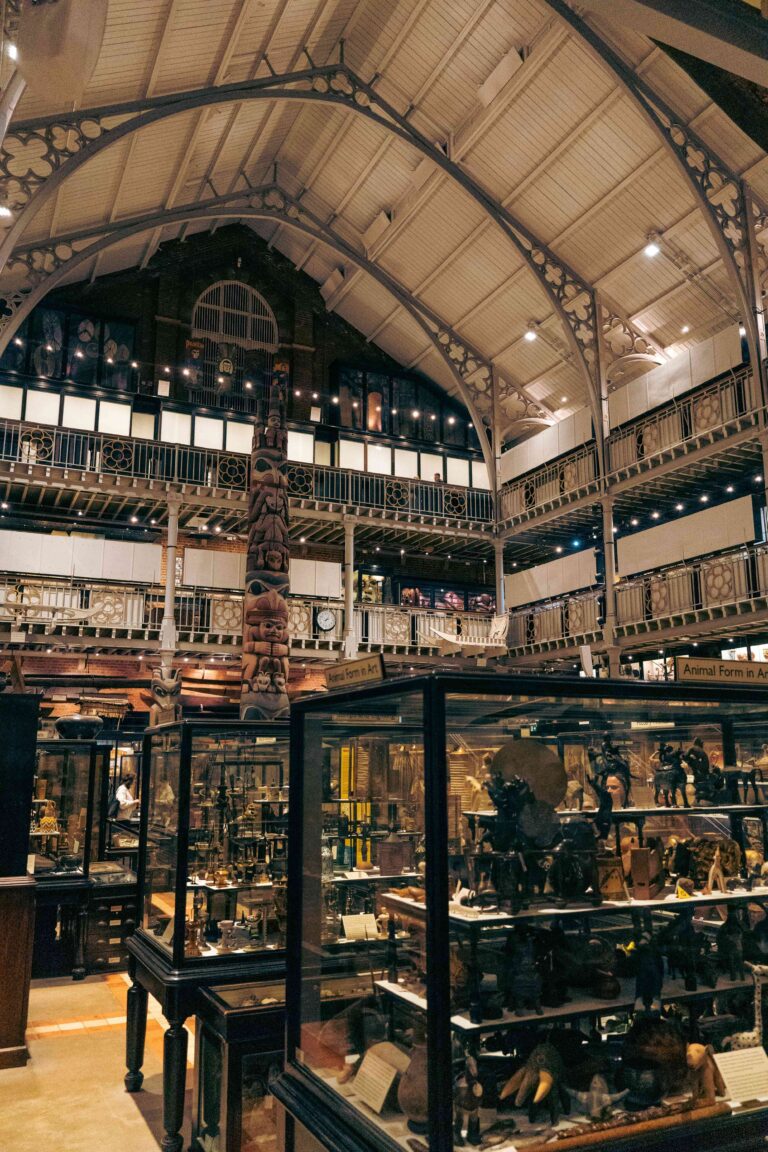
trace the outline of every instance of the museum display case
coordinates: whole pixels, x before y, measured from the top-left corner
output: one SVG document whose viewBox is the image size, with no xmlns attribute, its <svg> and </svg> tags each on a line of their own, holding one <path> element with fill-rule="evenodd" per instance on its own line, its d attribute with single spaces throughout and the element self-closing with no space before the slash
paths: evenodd
<svg viewBox="0 0 768 1152">
<path fill-rule="evenodd" d="M 768 1061 L 762 1043 L 762 983 L 768 979 L 768 874 L 766 842 L 768 811 L 758 760 L 768 733 L 763 691 L 477 674 L 418 677 L 296 701 L 291 712 L 291 837 L 296 851 L 290 866 L 287 1064 L 273 1091 L 299 1122 L 328 1147 L 330 1125 L 345 1147 L 424 1151 L 468 1144 L 527 1150 L 611 1142 L 611 1147 L 671 1149 L 681 1130 L 703 1148 L 744 1149 L 768 1121 Z M 348 924 L 338 894 L 350 869 L 368 873 Z M 354 1005 L 328 1015 L 337 984 L 354 976 L 365 990 Z"/>
<path fill-rule="evenodd" d="M 99 859 L 99 833 L 102 816 L 102 783 L 108 772 L 110 747 L 90 740 L 38 740 L 30 832 L 29 869 L 40 884 L 70 878 L 87 879 L 92 861 Z"/>
<path fill-rule="evenodd" d="M 110 745 L 95 740 L 58 738 L 37 740 L 31 819 L 29 823 L 28 870 L 36 880 L 36 910 L 33 976 L 42 979 L 71 973 L 74 979 L 83 979 L 87 971 L 86 941 L 92 934 L 89 924 L 91 900 L 98 887 L 135 883 L 135 876 L 117 863 L 104 861 L 102 853 L 102 829 L 106 818 L 104 785 L 109 771 Z"/>
<path fill-rule="evenodd" d="M 140 934 L 175 969 L 251 957 L 285 948 L 288 790 L 288 735 L 286 725 L 230 722 L 184 721 L 147 730 L 144 743 L 139 865 L 139 888 L 141 895 Z"/>
</svg>

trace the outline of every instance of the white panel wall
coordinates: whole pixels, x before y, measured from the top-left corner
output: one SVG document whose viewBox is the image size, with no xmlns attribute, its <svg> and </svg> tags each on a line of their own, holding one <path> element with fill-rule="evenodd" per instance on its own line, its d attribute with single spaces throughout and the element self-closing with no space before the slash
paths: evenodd
<svg viewBox="0 0 768 1152">
<path fill-rule="evenodd" d="M 155 433 L 155 418 L 153 414 L 134 411 L 132 415 L 131 434 L 134 437 L 144 439 L 154 439 Z"/>
<path fill-rule="evenodd" d="M 246 554 L 218 551 L 211 549 L 197 549 L 186 547 L 184 551 L 183 564 L 183 583 L 190 586 L 235 589 L 244 589 Z"/>
<path fill-rule="evenodd" d="M 289 430 L 287 437 L 287 458 L 292 461 L 312 464 L 314 459 L 314 438 L 312 434 L 298 432 Z"/>
<path fill-rule="evenodd" d="M 449 456 L 446 461 L 447 465 L 447 473 L 446 478 L 448 483 L 450 484 L 468 487 L 470 482 L 469 471 L 469 461 L 464 459 Z"/>
<path fill-rule="evenodd" d="M 98 415 L 99 431 L 117 435 L 130 435 L 131 425 L 131 406 L 127 404 L 119 404 L 106 401 L 101 401 Z"/>
<path fill-rule="evenodd" d="M 444 476 L 443 457 L 436 454 L 422 452 L 420 455 L 420 461 L 421 479 L 429 481 L 433 481 L 436 474 L 442 482 Z"/>
<path fill-rule="evenodd" d="M 224 424 L 223 420 L 208 417 L 196 416 L 194 427 L 194 442 L 196 446 L 214 450 L 222 450 L 224 441 Z"/>
<path fill-rule="evenodd" d="M 321 562 L 298 558 L 290 558 L 290 591 L 292 595 L 315 596 L 338 600 L 342 594 L 342 584 L 341 565 L 333 562 Z"/>
<path fill-rule="evenodd" d="M 396 448 L 394 453 L 395 457 L 394 474 L 399 477 L 409 479 L 418 478 L 419 472 L 419 466 L 418 453 L 404 449 Z"/>
<path fill-rule="evenodd" d="M 755 532 L 751 497 L 743 497 L 712 508 L 684 517 L 645 531 L 619 538 L 617 547 L 618 573 L 623 576 L 674 563 L 718 549 L 724 549 L 754 540 Z"/>
<path fill-rule="evenodd" d="M 339 439 L 339 467 L 345 469 L 365 471 L 365 445 L 361 442 Z"/>
<path fill-rule="evenodd" d="M 392 452 L 391 447 L 377 444 L 368 444 L 367 463 L 368 471 L 372 473 L 390 475 L 392 474 Z"/>
<path fill-rule="evenodd" d="M 250 454 L 252 444 L 253 432 L 253 425 L 245 422 L 232 421 L 228 421 L 226 428 L 226 447 L 228 451 L 246 454 Z"/>
<path fill-rule="evenodd" d="M 164 409 L 161 414 L 161 423 L 160 440 L 167 443 L 176 443 L 184 445 L 190 444 L 191 436 L 191 414 Z"/>
<path fill-rule="evenodd" d="M 58 393 L 28 390 L 26 401 L 25 418 L 28 422 L 46 424 L 58 424 L 59 416 L 60 398 Z"/>
<path fill-rule="evenodd" d="M 502 455 L 499 462 L 499 483 L 503 484 L 547 463 L 587 442 L 592 436 L 591 414 L 588 408 L 584 408 L 538 433 L 522 443 L 513 447 Z"/>
<path fill-rule="evenodd" d="M 523 572 L 505 575 L 506 604 L 510 608 L 570 592 L 591 587 L 597 580 L 595 549 L 588 549 L 536 567 Z"/>
<path fill-rule="evenodd" d="M 640 415 L 708 381 L 724 372 L 741 364 L 743 357 L 738 325 L 734 324 L 714 336 L 703 341 L 614 392 L 608 398 L 610 426 L 615 427 Z"/>
<path fill-rule="evenodd" d="M 0 418 L 19 420 L 21 417 L 23 390 L 6 385 L 0 385 Z"/>
<path fill-rule="evenodd" d="M 63 405 L 62 426 L 74 429 L 91 431 L 95 429 L 96 421 L 96 400 L 70 395 L 65 395 Z"/>
<path fill-rule="evenodd" d="M 99 580 L 134 581 L 138 583 L 159 583 L 163 548 L 159 545 L 74 536 L 63 536 L 3 530 L 0 534 L 0 569 L 8 571 Z"/>
</svg>

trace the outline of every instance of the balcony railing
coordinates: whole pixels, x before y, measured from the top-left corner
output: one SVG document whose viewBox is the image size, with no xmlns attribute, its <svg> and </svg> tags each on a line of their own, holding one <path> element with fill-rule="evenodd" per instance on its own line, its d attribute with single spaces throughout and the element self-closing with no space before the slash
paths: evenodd
<svg viewBox="0 0 768 1152">
<path fill-rule="evenodd" d="M 757 388 L 748 368 L 676 399 L 657 411 L 627 427 L 618 429 L 609 436 L 607 448 L 609 478 L 615 481 L 652 468 L 663 462 L 756 424 L 759 405 Z"/>
<path fill-rule="evenodd" d="M 0 422 L 0 461 L 73 471 L 100 476 L 169 483 L 245 494 L 248 480 L 248 459 L 247 455 L 143 440 L 104 433 L 84 432 L 6 420 Z M 458 486 L 351 471 L 289 461 L 287 468 L 289 494 L 293 499 L 318 506 L 375 509 L 394 516 L 448 520 L 477 525 L 493 524 L 493 500 L 491 492 Z"/>
<path fill-rule="evenodd" d="M 648 573 L 634 580 L 624 581 L 617 587 L 617 625 L 620 634 L 629 635 L 691 622 L 735 616 L 768 606 L 768 546 L 756 545 L 704 558 L 664 570 Z"/>
<path fill-rule="evenodd" d="M 601 633 L 600 617 L 602 602 L 602 594 L 594 591 L 572 596 L 511 611 L 508 644 L 510 651 L 541 650 L 568 645 L 587 643 L 597 638 Z"/>
<path fill-rule="evenodd" d="M 88 580 L 59 580 L 9 574 L 0 580 L 0 628 L 26 632 L 31 639 L 46 635 L 92 637 L 103 640 L 132 640 L 157 641 L 164 609 L 164 589 L 159 586 L 132 586 Z M 353 617 L 353 635 L 359 648 L 370 651 L 429 652 L 438 648 L 434 628 L 470 640 L 485 639 L 489 633 L 491 617 L 484 614 L 383 606 L 355 605 Z M 176 589 L 175 614 L 179 643 L 186 644 L 239 646 L 242 632 L 242 593 L 204 589 Z M 289 597 L 289 630 L 293 649 L 335 650 L 341 646 L 344 634 L 344 610 L 342 602 Z M 322 609 L 330 609 L 333 620 L 332 628 L 319 629 L 317 620 Z"/>
<path fill-rule="evenodd" d="M 555 508 L 596 491 L 598 487 L 596 451 L 594 445 L 587 445 L 504 486 L 499 495 L 500 517 L 501 522 L 529 519 L 536 514 L 549 508 Z"/>
</svg>

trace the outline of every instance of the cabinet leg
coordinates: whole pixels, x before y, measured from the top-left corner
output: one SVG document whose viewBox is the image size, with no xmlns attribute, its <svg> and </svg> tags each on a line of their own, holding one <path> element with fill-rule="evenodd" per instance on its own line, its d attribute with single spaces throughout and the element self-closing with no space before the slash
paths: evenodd
<svg viewBox="0 0 768 1152">
<path fill-rule="evenodd" d="M 183 1140 L 180 1131 L 183 1121 L 186 1080 L 187 1046 L 188 1034 L 183 1025 L 183 1020 L 173 1020 L 164 1037 L 163 1088 L 163 1118 L 164 1132 L 161 1143 L 162 1152 L 182 1152 Z"/>
<path fill-rule="evenodd" d="M 76 910 L 74 921 L 75 944 L 74 959 L 74 966 L 72 972 L 73 980 L 82 980 L 86 977 L 85 954 L 85 943 L 87 931 L 88 913 L 87 907 L 83 907 Z"/>
<path fill-rule="evenodd" d="M 140 1090 L 144 1079 L 142 1069 L 143 1064 L 146 1030 L 148 994 L 146 989 L 134 981 L 127 994 L 126 1060 L 127 1071 L 124 1080 L 126 1091 L 135 1092 Z"/>
</svg>

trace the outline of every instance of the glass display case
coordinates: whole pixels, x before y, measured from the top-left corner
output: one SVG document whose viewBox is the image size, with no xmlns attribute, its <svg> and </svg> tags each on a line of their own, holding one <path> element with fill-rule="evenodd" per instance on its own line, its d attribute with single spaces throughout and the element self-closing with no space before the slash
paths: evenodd
<svg viewBox="0 0 768 1152">
<path fill-rule="evenodd" d="M 300 1123 L 329 1148 L 329 1130 L 344 1147 L 442 1151 L 468 1144 L 511 1150 L 578 1147 L 603 1141 L 618 1149 L 672 1149 L 684 1140 L 728 1150 L 750 1147 L 768 1121 L 768 1077 L 763 1069 L 761 995 L 768 972 L 768 879 L 765 798 L 757 759 L 768 736 L 768 711 L 762 691 L 478 674 L 416 677 L 297 701 L 292 708 L 291 761 L 292 802 L 287 1002 L 287 1064 L 274 1092 Z M 327 1015 L 337 986 L 355 977 L 367 990 L 354 1007 Z M 367 873 L 349 920 L 339 902 L 350 868 Z M 758 1090 L 739 1081 L 739 1062 L 750 1045 Z"/>
<path fill-rule="evenodd" d="M 99 832 L 102 815 L 101 800 L 101 782 L 108 771 L 110 747 L 91 740 L 38 740 L 30 832 L 29 869 L 39 883 L 68 878 L 88 879 L 91 862 L 99 859 Z"/>
<path fill-rule="evenodd" d="M 282 950 L 285 946 L 288 794 L 288 727 L 278 723 L 184 721 L 146 731 L 142 760 L 142 808 L 139 852 L 140 934 L 173 968 L 192 967 Z"/>
</svg>

